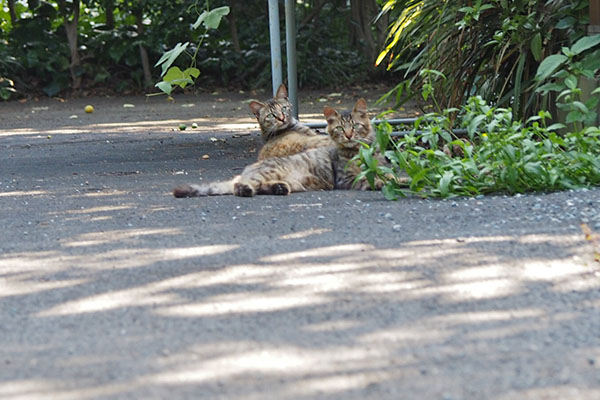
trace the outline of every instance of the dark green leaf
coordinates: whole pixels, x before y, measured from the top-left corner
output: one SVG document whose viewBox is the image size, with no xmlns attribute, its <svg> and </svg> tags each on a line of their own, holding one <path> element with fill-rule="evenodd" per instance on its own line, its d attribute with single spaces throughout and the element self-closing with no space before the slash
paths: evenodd
<svg viewBox="0 0 600 400">
<path fill-rule="evenodd" d="M 556 54 L 545 58 L 539 66 L 536 74 L 536 78 L 538 81 L 542 81 L 549 77 L 555 70 L 559 67 L 568 59 L 566 56 L 560 54 Z"/>
</svg>

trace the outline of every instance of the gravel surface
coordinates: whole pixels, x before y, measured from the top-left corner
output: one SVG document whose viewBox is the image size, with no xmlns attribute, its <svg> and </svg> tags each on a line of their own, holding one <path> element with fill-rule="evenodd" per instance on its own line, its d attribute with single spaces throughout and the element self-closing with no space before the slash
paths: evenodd
<svg viewBox="0 0 600 400">
<path fill-rule="evenodd" d="M 585 239 L 580 223 L 600 233 L 600 189 L 517 196 L 497 196 L 439 201 L 408 198 L 388 203 L 380 193 L 347 191 L 303 193 L 283 197 L 174 199 L 169 191 L 180 183 L 227 178 L 255 158 L 261 140 L 243 102 L 249 95 L 236 93 L 177 98 L 177 104 L 137 98 L 97 99 L 0 104 L 0 399 L 441 399 L 553 399 L 596 400 L 600 398 L 600 263 L 593 260 L 600 243 Z M 306 117 L 317 117 L 323 103 L 315 95 L 302 97 Z M 198 130 L 177 131 L 177 124 L 198 122 Z M 85 103 L 95 104 L 94 114 L 82 113 Z"/>
</svg>

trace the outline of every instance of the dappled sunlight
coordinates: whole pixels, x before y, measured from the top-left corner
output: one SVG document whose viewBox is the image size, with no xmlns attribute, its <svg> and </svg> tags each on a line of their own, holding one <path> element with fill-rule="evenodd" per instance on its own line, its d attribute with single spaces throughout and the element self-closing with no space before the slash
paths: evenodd
<svg viewBox="0 0 600 400">
<path fill-rule="evenodd" d="M 161 235 L 174 236 L 180 234 L 180 229 L 170 228 L 160 228 L 152 229 L 143 228 L 139 229 L 113 230 L 108 231 L 92 232 L 79 235 L 73 238 L 63 240 L 61 244 L 66 247 L 73 247 L 96 246 L 111 243 L 119 243 L 145 236 L 157 236 Z"/>
<path fill-rule="evenodd" d="M 176 278 L 172 280 L 161 281 L 143 286 L 124 289 L 66 302 L 37 314 L 42 317 L 86 313 L 110 310 L 110 309 L 176 302 L 181 301 L 178 297 L 169 293 L 164 294 L 163 291 L 183 286 L 190 284 L 186 279 Z M 157 262 L 214 255 L 235 249 L 236 245 L 222 245 L 218 246 L 203 246 L 187 248 L 157 249 L 144 249 L 112 251 L 100 257 L 116 259 L 123 258 L 118 268 L 126 268 L 139 267 Z M 94 264 L 100 265 L 105 263 L 93 257 L 85 267 L 94 268 Z"/>
<path fill-rule="evenodd" d="M 515 273 L 519 274 L 522 279 L 536 281 L 561 281 L 570 276 L 577 275 L 589 271 L 589 267 L 586 267 L 577 262 L 570 260 L 550 260 L 538 261 L 535 260 L 524 263 L 522 267 Z"/>
<path fill-rule="evenodd" d="M 562 400 L 571 399 L 575 400 L 580 399 L 600 399 L 600 388 L 576 386 L 572 385 L 563 385 L 553 386 L 555 385 L 538 388 L 515 390 L 510 393 L 504 394 L 500 393 L 495 396 L 493 400 L 520 400 L 525 398 L 530 399 L 557 400 Z"/>
<path fill-rule="evenodd" d="M 236 380 L 244 380 L 254 376 L 260 376 L 262 380 L 290 381 L 280 392 L 271 392 L 269 397 L 282 398 L 292 395 L 317 395 L 327 393 L 335 393 L 362 387 L 373 380 L 385 380 L 393 377 L 394 371 L 383 372 L 385 351 L 383 348 L 375 349 L 364 346 L 352 346 L 336 345 L 328 346 L 327 351 L 288 345 L 267 344 L 248 341 L 229 342 L 223 341 L 209 346 L 195 346 L 185 351 L 195 355 L 196 361 L 180 362 L 189 359 L 185 354 L 174 354 L 172 359 L 161 363 L 164 372 L 145 377 L 144 381 L 149 384 L 178 385 L 200 384 L 207 382 L 230 382 L 234 386 Z M 243 398 L 255 398 L 251 392 L 246 392 Z M 403 363 L 399 359 L 398 366 Z"/>
<path fill-rule="evenodd" d="M 246 132 L 250 130 L 258 130 L 259 128 L 257 124 L 255 123 L 219 123 L 215 125 L 218 131 L 241 131 Z"/>
<path fill-rule="evenodd" d="M 260 261 L 273 263 L 295 261 L 309 258 L 325 256 L 328 257 L 334 257 L 347 254 L 350 252 L 360 252 L 374 249 L 374 246 L 365 244 L 349 244 L 345 245 L 341 245 L 319 248 L 309 249 L 297 252 L 278 254 L 265 257 Z"/>
<path fill-rule="evenodd" d="M 77 279 L 44 281 L 39 279 L 39 277 L 32 274 L 24 274 L 15 276 L 5 277 L 0 276 L 0 298 L 11 296 L 20 296 L 44 291 L 48 291 L 72 286 L 81 285 L 90 281 L 87 279 Z"/>
<path fill-rule="evenodd" d="M 318 229 L 312 228 L 314 229 L 304 230 L 306 231 L 296 232 L 292 233 L 281 236 L 280 239 L 287 240 L 294 240 L 301 239 L 316 235 L 320 235 L 332 231 L 331 229 L 322 228 Z"/>
<path fill-rule="evenodd" d="M 48 192 L 44 190 L 32 190 L 30 191 L 18 191 L 4 192 L 0 192 L 0 197 L 15 197 L 34 196 L 40 196 L 48 194 Z"/>
<path fill-rule="evenodd" d="M 189 303 L 167 307 L 160 308 L 156 310 L 157 314 L 166 316 L 189 317 L 201 317 L 227 315 L 242 313 L 263 313 L 302 307 L 311 306 L 327 303 L 328 299 L 326 297 L 316 295 L 311 292 L 306 292 L 298 291 L 292 294 L 283 290 L 279 292 L 263 292 L 260 297 L 252 297 L 250 292 L 244 292 L 210 297 L 209 301 L 198 303 Z"/>
<path fill-rule="evenodd" d="M 104 384 L 61 386 L 57 374 L 49 374 L 48 379 L 13 381 L 0 385 L 0 398 L 87 399 L 113 395 L 125 397 L 133 390 L 151 390 L 164 394 L 175 388 L 221 390 L 232 398 L 259 399 L 267 386 L 273 398 L 343 397 L 369 387 L 375 394 L 399 380 L 425 386 L 438 378 L 435 364 L 440 360 L 458 360 L 473 367 L 488 362 L 501 362 L 512 354 L 495 348 L 497 341 L 519 342 L 532 335 L 571 323 L 581 317 L 580 310 L 557 310 L 529 300 L 530 285 L 540 285 L 545 294 L 570 290 L 598 290 L 600 279 L 588 279 L 591 270 L 580 258 L 581 238 L 574 236 L 488 236 L 407 241 L 383 249 L 371 243 L 348 242 L 334 246 L 318 244 L 320 239 L 334 233 L 330 228 L 313 228 L 280 235 L 272 240 L 316 243 L 292 252 L 248 252 L 255 243 L 226 243 L 168 248 L 150 245 L 158 238 L 176 238 L 183 229 L 166 227 L 83 233 L 61 240 L 61 250 L 0 255 L 0 298 L 58 292 L 47 305 L 39 301 L 29 318 L 51 325 L 77 326 L 78 332 L 86 332 L 85 324 L 118 315 L 124 323 L 108 335 L 132 347 L 131 353 L 121 354 L 119 345 L 105 352 L 105 344 L 68 355 L 54 365 L 62 371 L 90 371 L 102 365 L 115 365 L 133 355 L 144 354 L 142 373 Z M 506 247 L 549 245 L 564 246 L 565 258 L 546 260 L 542 251 L 535 256 L 505 255 Z M 142 282 L 124 280 L 119 271 L 128 268 L 149 268 Z M 98 280 L 120 279 L 110 290 L 99 291 Z M 164 336 L 151 334 L 156 325 L 166 328 Z M 261 382 L 249 390 L 242 389 L 250 379 Z M 71 280 L 60 275 L 69 269 L 75 275 Z M 592 298 L 580 307 L 597 307 Z M 188 335 L 176 336 L 181 332 L 194 332 L 192 340 Z M 104 209 L 99 206 L 94 213 L 101 217 Z M 473 371 L 472 376 L 479 377 L 486 371 Z M 249 263 L 246 254 L 258 254 Z M 61 346 L 54 337 L 51 346 Z"/>
<path fill-rule="evenodd" d="M 10 296 L 24 295 L 91 283 L 93 278 L 55 279 L 52 275 L 68 269 L 74 269 L 98 272 L 108 269 L 115 270 L 144 267 L 155 263 L 211 256 L 237 249 L 238 245 L 215 245 L 177 248 L 160 248 L 156 249 L 142 248 L 120 249 L 97 253 L 93 255 L 69 255 L 59 251 L 37 252 L 25 252 L 0 255 L 0 298 Z M 174 281 L 168 281 L 140 288 L 135 288 L 63 303 L 39 315 L 63 315 L 98 311 L 133 305 L 148 304 L 152 301 L 144 298 L 144 296 L 151 296 L 153 302 L 160 296 L 155 291 L 176 287 L 176 283 L 183 284 L 179 278 L 174 278 Z M 169 302 L 173 297 L 160 295 Z"/>
<path fill-rule="evenodd" d="M 31 379 L 27 380 L 14 380 L 6 382 L 0 382 L 0 399 L 21 400 L 78 400 L 91 399 L 124 393 L 138 386 L 130 382 L 119 384 L 110 384 L 93 387 L 72 388 L 70 389 L 65 388 L 65 383 L 64 379 L 48 380 L 50 379 Z"/>
<path fill-rule="evenodd" d="M 73 214 L 78 215 L 78 214 L 101 213 L 126 210 L 130 209 L 135 208 L 135 204 L 129 203 L 131 204 L 125 204 L 106 206 L 98 206 L 94 207 L 77 209 L 73 210 L 68 210 L 63 213 L 67 214 Z"/>
</svg>

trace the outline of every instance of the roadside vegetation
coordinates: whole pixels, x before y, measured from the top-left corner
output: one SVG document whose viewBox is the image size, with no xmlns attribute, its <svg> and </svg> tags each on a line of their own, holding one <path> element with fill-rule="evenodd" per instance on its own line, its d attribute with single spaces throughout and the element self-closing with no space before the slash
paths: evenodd
<svg viewBox="0 0 600 400">
<path fill-rule="evenodd" d="M 358 157 L 363 165 L 363 175 L 372 180 L 377 176 L 387 182 L 383 192 L 388 200 L 407 195 L 430 197 L 476 196 L 492 193 L 523 193 L 531 191 L 548 191 L 587 187 L 600 184 L 600 130 L 598 123 L 600 52 L 600 35 L 586 35 L 590 2 L 478 0 L 467 4 L 438 1 L 411 1 L 389 0 L 382 9 L 393 16 L 387 45 L 378 58 L 378 63 L 387 60 L 388 68 L 403 72 L 404 77 L 386 96 L 400 104 L 411 98 L 421 102 L 428 111 L 416 121 L 412 129 L 400 138 L 392 138 L 392 127 L 385 123 L 377 126 L 377 142 L 371 147 L 365 146 Z M 379 165 L 373 155 L 373 151 L 384 151 L 392 166 Z"/>
<path fill-rule="evenodd" d="M 145 93 L 158 90 L 153 86 L 162 79 L 162 69 L 154 66 L 165 53 L 174 49 L 178 43 L 189 43 L 172 65 L 184 71 L 192 62 L 199 73 L 195 88 L 229 87 L 235 89 L 264 87 L 270 85 L 270 57 L 267 1 L 261 0 L 80 0 L 5 0 L 0 5 L 0 98 L 5 100 L 36 95 L 50 96 L 97 93 Z M 376 24 L 372 24 L 380 10 L 376 0 L 306 0 L 297 3 L 299 87 L 330 87 L 360 83 L 377 77 L 380 72 L 372 66 L 386 37 L 387 17 L 381 17 Z M 217 25 L 210 18 L 197 25 L 199 16 L 205 11 L 222 10 L 226 7 L 229 11 Z"/>
</svg>

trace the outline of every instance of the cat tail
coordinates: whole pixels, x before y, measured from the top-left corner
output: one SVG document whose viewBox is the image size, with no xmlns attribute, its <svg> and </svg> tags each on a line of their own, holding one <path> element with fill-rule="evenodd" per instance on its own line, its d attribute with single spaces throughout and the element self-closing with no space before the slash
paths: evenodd
<svg viewBox="0 0 600 400">
<path fill-rule="evenodd" d="M 214 182 L 205 184 L 183 184 L 178 186 L 173 190 L 173 194 L 176 198 L 193 197 L 198 197 L 220 195 L 233 195 L 234 185 L 239 180 L 239 176 L 227 181 Z"/>
</svg>

